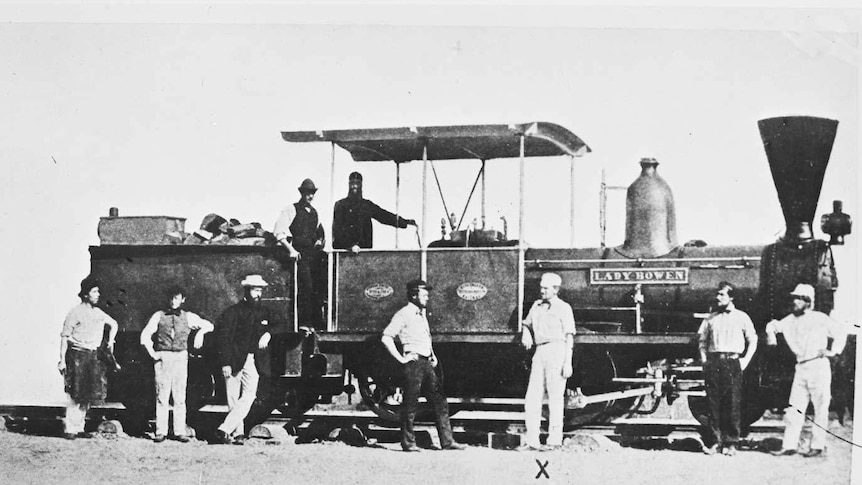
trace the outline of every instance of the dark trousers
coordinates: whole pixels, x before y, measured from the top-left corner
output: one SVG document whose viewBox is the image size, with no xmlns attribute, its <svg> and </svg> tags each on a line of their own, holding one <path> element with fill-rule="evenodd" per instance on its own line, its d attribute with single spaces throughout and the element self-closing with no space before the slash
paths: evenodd
<svg viewBox="0 0 862 485">
<path fill-rule="evenodd" d="M 297 263 L 297 299 L 298 321 L 300 326 L 309 326 L 320 330 L 324 329 L 321 317 L 321 313 L 323 305 L 323 293 L 325 289 L 326 279 L 325 275 L 326 270 L 322 260 L 320 251 L 310 249 L 308 250 L 300 250 L 301 256 Z"/>
<path fill-rule="evenodd" d="M 706 445 L 718 444 L 723 445 L 734 445 L 739 441 L 741 415 L 740 406 L 742 387 L 742 371 L 738 358 L 721 358 L 715 354 L 708 354 L 707 364 L 704 369 L 705 373 L 706 392 L 710 410 L 709 427 Z"/>
<path fill-rule="evenodd" d="M 449 419 L 448 405 L 442 389 L 442 379 L 438 378 L 433 367 L 427 358 L 421 357 L 416 361 L 411 361 L 404 365 L 405 381 L 405 388 L 403 393 L 402 410 L 402 434 L 401 443 L 404 448 L 415 446 L 414 422 L 418 407 L 418 402 L 421 392 L 433 406 L 435 414 L 435 420 L 441 447 L 446 447 L 454 442 Z"/>
</svg>

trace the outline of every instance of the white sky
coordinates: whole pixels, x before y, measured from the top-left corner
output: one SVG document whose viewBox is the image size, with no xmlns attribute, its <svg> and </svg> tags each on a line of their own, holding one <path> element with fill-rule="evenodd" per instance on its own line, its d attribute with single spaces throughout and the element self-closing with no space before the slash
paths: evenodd
<svg viewBox="0 0 862 485">
<path fill-rule="evenodd" d="M 40 9 L 0 6 L 0 39 L 0 167 L 0 224 L 5 248 L 0 255 L 0 304 L 4 310 L 0 366 L 16 372 L 0 374 L 0 401 L 53 401 L 63 396 L 57 368 L 60 323 L 76 300 L 78 282 L 89 271 L 88 246 L 98 244 L 97 221 L 116 205 L 122 215 L 168 215 L 186 217 L 189 231 L 209 212 L 271 227 L 282 207 L 296 200 L 299 181 L 311 176 L 320 188 L 315 202 L 328 227 L 332 199 L 345 196 L 347 173 L 357 169 L 365 173 L 365 196 L 394 211 L 393 164 L 354 164 L 343 151 L 337 155 L 334 196 L 329 189 L 329 145 L 282 142 L 279 131 L 351 128 L 550 121 L 566 127 L 589 143 L 594 152 L 576 161 L 577 247 L 598 246 L 598 193 L 602 167 L 610 185 L 628 185 L 638 176 L 640 156 L 657 157 L 660 171 L 675 193 L 679 242 L 697 238 L 715 245 L 772 243 L 783 230 L 783 220 L 755 122 L 765 117 L 801 114 L 839 119 L 840 124 L 816 217 L 831 210 L 832 199 L 845 200 L 845 212 L 858 217 L 860 13 L 834 10 L 694 9 L 505 8 L 391 7 L 242 8 L 230 5 L 167 7 L 142 6 Z M 565 159 L 531 162 L 527 180 L 527 241 L 536 246 L 568 245 L 569 169 Z M 488 164 L 488 217 L 503 213 L 517 230 L 517 162 L 505 161 Z M 460 214 L 479 162 L 440 162 L 438 166 L 450 208 Z M 837 300 L 843 319 L 856 322 L 856 234 L 837 252 L 843 294 Z M 406 216 L 420 219 L 421 167 L 416 162 L 403 168 L 401 208 Z M 623 242 L 623 193 L 611 194 L 607 243 Z M 436 238 L 442 213 L 435 185 L 428 186 L 432 207 L 425 239 Z M 377 247 L 394 245 L 393 230 L 376 227 Z M 409 232 L 401 232 L 403 246 L 415 245 Z"/>
</svg>

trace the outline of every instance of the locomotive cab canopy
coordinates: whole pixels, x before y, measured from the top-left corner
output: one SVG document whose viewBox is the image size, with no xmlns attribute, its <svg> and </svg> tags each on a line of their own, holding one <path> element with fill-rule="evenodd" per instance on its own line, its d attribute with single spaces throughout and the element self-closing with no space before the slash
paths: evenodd
<svg viewBox="0 0 862 485">
<path fill-rule="evenodd" d="M 400 191 L 400 164 L 413 161 L 423 161 L 421 229 L 429 228 L 428 197 L 429 169 L 439 186 L 433 162 L 441 160 L 480 160 L 482 164 L 472 188 L 485 179 L 485 162 L 495 159 L 520 158 L 518 239 L 510 242 L 505 225 L 502 232 L 481 227 L 465 227 L 449 217 L 445 199 L 449 235 L 426 245 L 421 237 L 419 250 L 399 250 L 396 232 L 396 248 L 392 250 L 373 250 L 354 255 L 345 250 L 329 250 L 330 273 L 336 277 L 329 286 L 327 330 L 339 332 L 378 332 L 403 301 L 402 289 L 409 278 L 422 277 L 441 289 L 429 308 L 433 314 L 435 306 L 446 311 L 437 312 L 437 324 L 433 331 L 454 332 L 464 331 L 509 334 L 520 329 L 520 319 L 513 316 L 523 312 L 524 254 L 524 190 L 525 158 L 567 156 L 573 160 L 592 151 L 580 137 L 560 125 L 545 122 L 532 123 L 281 132 L 287 142 L 331 142 L 333 152 L 331 174 L 335 172 L 335 146 L 342 147 L 357 162 L 394 162 L 396 169 L 396 216 Z M 485 220 L 484 190 L 482 190 L 482 220 Z M 447 282 L 460 281 L 452 288 L 446 288 Z M 349 307 L 350 313 L 339 309 Z"/>
</svg>

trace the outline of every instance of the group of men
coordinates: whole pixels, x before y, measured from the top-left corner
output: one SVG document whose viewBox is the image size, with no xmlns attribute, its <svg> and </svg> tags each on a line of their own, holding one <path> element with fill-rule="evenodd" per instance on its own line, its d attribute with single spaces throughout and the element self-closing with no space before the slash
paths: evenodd
<svg viewBox="0 0 862 485">
<path fill-rule="evenodd" d="M 300 195 L 299 201 L 286 207 L 278 217 L 273 232 L 277 242 L 288 249 L 291 258 L 296 259 L 297 269 L 298 311 L 299 321 L 308 326 L 319 328 L 321 324 L 321 312 L 326 282 L 326 273 L 323 249 L 325 245 L 325 232 L 316 210 L 311 204 L 318 189 L 311 179 L 305 179 L 298 188 Z M 415 220 L 403 218 L 381 208 L 373 202 L 362 196 L 363 176 L 358 172 L 352 172 L 348 177 L 348 196 L 336 202 L 334 207 L 332 231 L 333 235 L 332 248 L 350 250 L 354 253 L 371 248 L 373 243 L 373 220 L 399 229 L 417 225 Z"/>
<path fill-rule="evenodd" d="M 804 453 L 804 457 L 819 457 L 824 455 L 831 390 L 831 368 L 829 358 L 841 353 L 846 343 L 846 333 L 840 324 L 825 314 L 814 310 L 815 288 L 808 284 L 798 284 L 790 294 L 793 300 L 791 313 L 780 320 L 771 320 L 766 326 L 767 345 L 777 346 L 776 334 L 781 333 L 796 359 L 795 371 L 788 406 L 785 410 L 785 430 L 781 449 L 773 452 L 777 457 L 796 454 L 805 415 L 810 402 L 814 408 L 814 422 L 809 450 Z M 703 450 L 709 456 L 721 451 L 726 456 L 736 455 L 741 428 L 741 402 L 744 371 L 751 362 L 757 348 L 757 335 L 749 315 L 734 307 L 733 284 L 721 281 L 717 290 L 714 310 L 702 323 L 699 330 L 699 348 L 703 367 L 709 411 L 709 424 Z"/>
<path fill-rule="evenodd" d="M 173 439 L 182 442 L 189 441 L 185 404 L 188 365 L 188 342 L 193 331 L 192 347 L 201 347 L 205 333 L 216 331 L 219 363 L 225 383 L 229 412 L 217 430 L 215 442 L 242 444 L 245 438 L 243 423 L 256 398 L 259 376 L 255 359 L 256 351 L 267 348 L 272 337 L 269 331 L 270 312 L 259 302 L 268 283 L 259 275 L 247 275 L 242 281 L 243 299 L 226 309 L 217 326 L 182 307 L 188 294 L 182 287 L 168 289 L 165 309 L 156 311 L 141 332 L 140 342 L 154 362 L 156 390 L 156 426 L 154 441 L 158 443 L 169 437 L 169 403 L 173 401 Z M 544 273 L 540 280 L 540 294 L 523 321 L 522 346 L 534 350 L 525 401 L 526 443 L 518 449 L 538 452 L 562 446 L 564 401 L 567 380 L 572 376 L 572 353 L 576 328 L 571 306 L 558 297 L 562 281 L 558 274 Z M 823 456 L 831 390 L 831 367 L 828 359 L 844 350 L 846 335 L 840 324 L 813 308 L 815 289 L 809 284 L 798 284 L 792 293 L 793 311 L 783 319 L 770 321 L 766 326 L 767 345 L 777 345 L 776 334 L 781 333 L 797 361 L 789 402 L 782 449 L 773 453 L 780 456 L 795 454 L 809 401 L 814 405 L 815 416 L 810 447 L 804 457 Z M 708 432 L 704 440 L 704 452 L 710 456 L 719 452 L 729 456 L 736 454 L 740 433 L 743 372 L 751 362 L 757 348 L 757 334 L 749 316 L 734 306 L 734 286 L 722 281 L 716 291 L 714 310 L 699 327 L 699 345 L 710 411 Z M 404 384 L 401 412 L 401 447 L 408 452 L 418 451 L 413 426 L 421 393 L 425 395 L 433 407 L 442 450 L 460 450 L 465 447 L 453 439 L 443 384 L 435 369 L 439 365 L 425 311 L 432 287 L 418 278 L 407 283 L 407 304 L 395 313 L 381 335 L 382 344 L 402 367 Z M 71 439 L 93 437 L 84 431 L 84 419 L 91 404 L 102 402 L 106 396 L 106 378 L 99 357 L 100 345 L 112 352 L 118 328 L 117 322 L 97 306 L 100 296 L 99 281 L 89 276 L 81 282 L 81 303 L 70 310 L 62 329 L 59 367 L 70 399 L 66 411 L 64 438 Z M 545 394 L 549 403 L 548 435 L 545 445 L 540 443 L 541 412 Z"/>
</svg>

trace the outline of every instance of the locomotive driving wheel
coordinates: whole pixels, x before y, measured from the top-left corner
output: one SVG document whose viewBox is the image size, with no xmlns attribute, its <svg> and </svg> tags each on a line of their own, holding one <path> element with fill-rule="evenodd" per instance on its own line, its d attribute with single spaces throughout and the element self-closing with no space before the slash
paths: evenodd
<svg viewBox="0 0 862 485">
<path fill-rule="evenodd" d="M 403 400 L 402 387 L 396 378 L 385 376 L 373 376 L 369 371 L 356 371 L 356 375 L 359 392 L 364 404 L 386 423 L 396 425 L 400 424 L 402 398 Z M 433 411 L 427 402 L 420 401 L 416 416 L 416 421 L 427 421 L 435 419 Z M 450 417 L 456 410 L 450 408 Z"/>
<path fill-rule="evenodd" d="M 400 419 L 400 405 L 401 401 L 400 397 L 399 388 L 389 379 L 376 379 L 367 372 L 357 372 L 356 375 L 359 391 L 363 401 L 367 407 L 386 422 L 398 423 Z"/>
<path fill-rule="evenodd" d="M 582 394 L 588 396 L 609 392 L 617 390 L 613 382 L 613 378 L 617 377 L 617 367 L 610 352 L 606 350 L 585 347 L 581 349 L 575 349 L 576 360 L 572 375 L 567 384 L 567 392 L 566 406 L 564 412 L 564 430 L 570 430 L 588 424 L 601 422 L 617 414 L 616 409 L 629 407 L 632 399 L 626 399 L 618 402 L 613 400 L 588 404 L 584 407 L 571 406 L 569 397 L 573 395 L 576 388 L 580 387 Z M 547 415 L 546 409 L 543 413 Z"/>
</svg>

